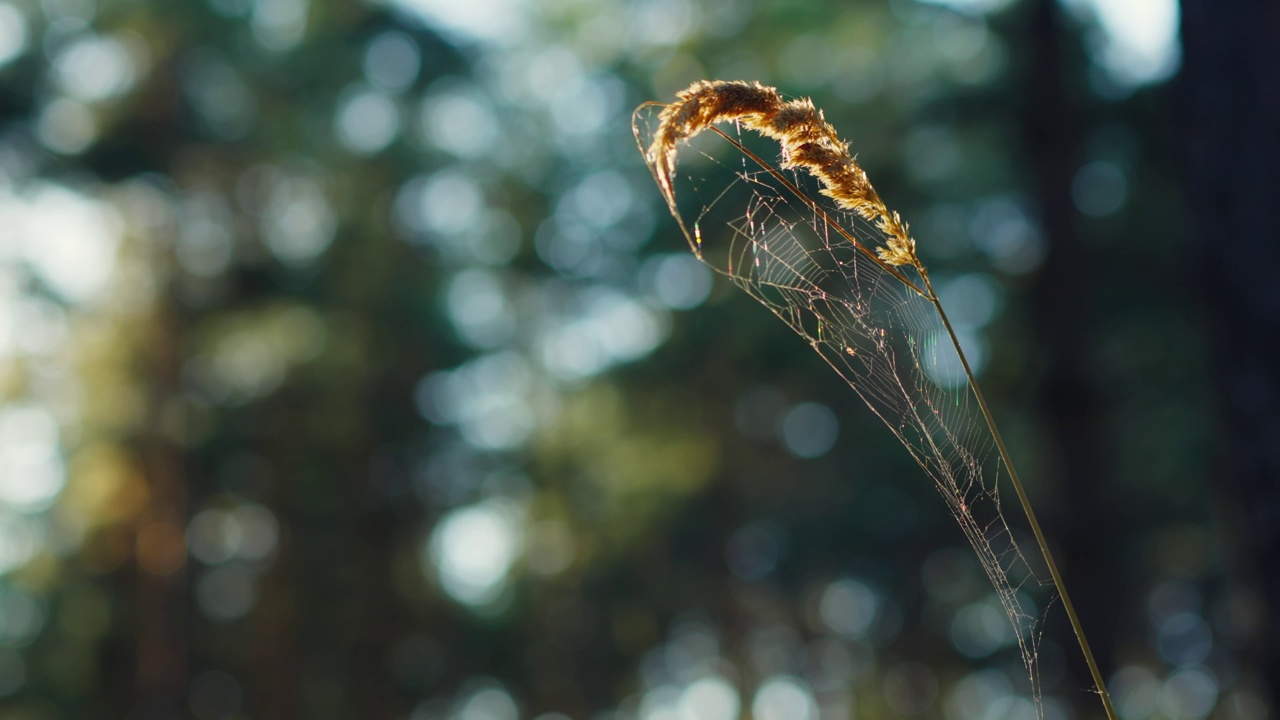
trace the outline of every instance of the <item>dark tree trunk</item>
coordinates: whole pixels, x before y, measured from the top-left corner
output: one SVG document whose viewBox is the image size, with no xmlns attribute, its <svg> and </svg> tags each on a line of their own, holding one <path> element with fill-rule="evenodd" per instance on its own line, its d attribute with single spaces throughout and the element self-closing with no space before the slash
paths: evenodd
<svg viewBox="0 0 1280 720">
<path fill-rule="evenodd" d="M 1111 661 L 1120 615 L 1114 606 L 1114 524 L 1101 490 L 1109 469 L 1105 454 L 1103 398 L 1089 373 L 1088 353 L 1094 341 L 1091 329 L 1094 290 L 1098 282 L 1097 259 L 1078 235 L 1070 184 L 1079 165 L 1084 122 L 1081 109 L 1071 98 L 1066 73 L 1069 60 L 1057 1 L 1040 0 L 1032 12 L 1023 141 L 1033 175 L 1033 195 L 1048 249 L 1034 289 L 1033 307 L 1042 375 L 1038 410 L 1051 434 L 1053 454 L 1046 467 L 1057 473 L 1047 479 L 1054 502 L 1044 504 L 1051 537 L 1058 543 L 1057 560 L 1105 679 L 1113 669 Z M 1079 682 L 1092 684 L 1082 656 L 1076 648 L 1063 646 Z"/>
<path fill-rule="evenodd" d="M 1219 462 L 1225 487 L 1233 488 L 1246 521 L 1238 531 L 1271 615 L 1265 628 L 1254 634 L 1256 658 L 1264 675 L 1280 686 L 1280 623 L 1275 622 L 1280 603 L 1280 281 L 1280 2 L 1260 0 L 1184 0 L 1182 30 L 1184 54 L 1181 88 L 1189 151 L 1186 159 L 1195 238 L 1206 306 L 1212 315 L 1212 352 L 1223 420 Z M 1273 705 L 1280 706 L 1280 687 L 1272 686 Z"/>
</svg>

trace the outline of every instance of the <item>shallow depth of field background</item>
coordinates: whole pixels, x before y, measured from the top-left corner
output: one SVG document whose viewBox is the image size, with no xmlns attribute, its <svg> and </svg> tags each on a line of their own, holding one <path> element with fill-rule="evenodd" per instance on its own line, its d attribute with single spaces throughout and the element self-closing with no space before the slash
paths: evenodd
<svg viewBox="0 0 1280 720">
<path fill-rule="evenodd" d="M 630 110 L 701 78 L 758 79 L 824 107 L 889 203 L 908 219 L 945 298 L 982 342 L 974 359 L 1029 482 L 1124 720 L 1268 717 L 1270 692 L 1257 641 L 1268 621 L 1237 497 L 1216 454 L 1220 428 L 1184 193 L 1175 84 L 1181 61 L 1178 8 L 1170 1 L 908 0 L 815 3 L 786 0 L 351 0 L 0 0 L 0 718 L 411 718 L 415 720 L 826 720 L 834 718 L 1034 718 L 1010 629 L 943 502 L 887 431 L 796 336 L 690 257 L 634 145 Z M 1046 718 L 1100 717 L 1061 607 L 1051 607 L 1041 644 Z"/>
</svg>

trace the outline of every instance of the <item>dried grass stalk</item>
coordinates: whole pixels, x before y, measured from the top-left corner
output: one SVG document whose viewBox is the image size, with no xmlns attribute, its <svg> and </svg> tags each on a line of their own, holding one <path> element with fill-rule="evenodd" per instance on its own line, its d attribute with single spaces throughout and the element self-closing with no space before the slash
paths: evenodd
<svg viewBox="0 0 1280 720">
<path fill-rule="evenodd" d="M 677 94 L 677 102 L 664 106 L 658 117 L 660 123 L 645 153 L 662 193 L 679 221 L 673 184 L 678 144 L 721 122 L 732 121 L 781 143 L 783 168 L 806 170 L 823 184 L 822 194 L 832 198 L 838 206 L 874 223 L 884 235 L 884 245 L 876 249 L 876 255 L 891 274 L 932 304 L 962 365 L 969 384 L 1048 567 L 1082 651 L 1108 718 L 1114 720 L 1116 715 L 1098 667 L 1063 580 L 1008 451 L 955 332 L 919 258 L 906 224 L 885 206 L 845 144 L 809 99 L 785 101 L 775 88 L 744 81 L 698 81 Z M 890 266 L 911 266 L 918 273 L 922 286 L 913 283 Z M 799 196 L 800 190 L 775 174 L 785 184 Z M 750 155 L 772 173 L 776 173 L 762 160 Z M 854 236 L 840 232 L 857 246 Z M 725 135 L 730 141 L 749 154 L 747 150 Z"/>
</svg>

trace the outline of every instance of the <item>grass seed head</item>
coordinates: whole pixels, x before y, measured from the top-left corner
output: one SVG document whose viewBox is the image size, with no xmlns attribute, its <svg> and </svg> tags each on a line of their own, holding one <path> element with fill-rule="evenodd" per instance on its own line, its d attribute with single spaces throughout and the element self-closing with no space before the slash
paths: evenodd
<svg viewBox="0 0 1280 720">
<path fill-rule="evenodd" d="M 697 81 L 677 94 L 677 101 L 665 107 L 659 115 L 659 126 L 648 151 L 648 157 L 657 172 L 659 185 L 668 202 L 674 202 L 673 178 L 676 167 L 677 146 L 718 122 L 735 121 L 747 128 L 779 142 L 782 149 L 782 167 L 789 169 L 804 169 L 823 184 L 822 194 L 833 199 L 839 207 L 849 210 L 874 223 L 886 235 L 884 245 L 876 253 L 889 265 L 919 265 L 914 240 L 896 212 L 889 211 L 870 183 L 864 171 L 817 107 L 807 98 L 785 102 L 776 89 L 756 82 L 734 81 Z"/>
</svg>

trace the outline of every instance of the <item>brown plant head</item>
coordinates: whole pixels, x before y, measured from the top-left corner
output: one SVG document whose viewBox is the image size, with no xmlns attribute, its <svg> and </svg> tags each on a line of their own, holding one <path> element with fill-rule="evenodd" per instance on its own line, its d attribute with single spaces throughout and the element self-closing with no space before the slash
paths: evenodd
<svg viewBox="0 0 1280 720">
<path fill-rule="evenodd" d="M 659 116 L 659 126 L 648 149 L 648 159 L 654 169 L 662 192 L 669 203 L 674 203 L 673 179 L 676 167 L 677 146 L 717 123 L 731 121 L 779 142 L 782 150 L 782 168 L 803 169 L 818 179 L 823 185 L 822 193 L 835 201 L 839 207 L 849 210 L 874 223 L 886 236 L 884 245 L 876 250 L 883 262 L 892 265 L 919 265 L 914 240 L 896 212 L 889 211 L 844 143 L 809 98 L 785 101 L 776 89 L 756 82 L 734 81 L 698 81 L 678 93 L 676 102 L 664 107 Z"/>
</svg>

